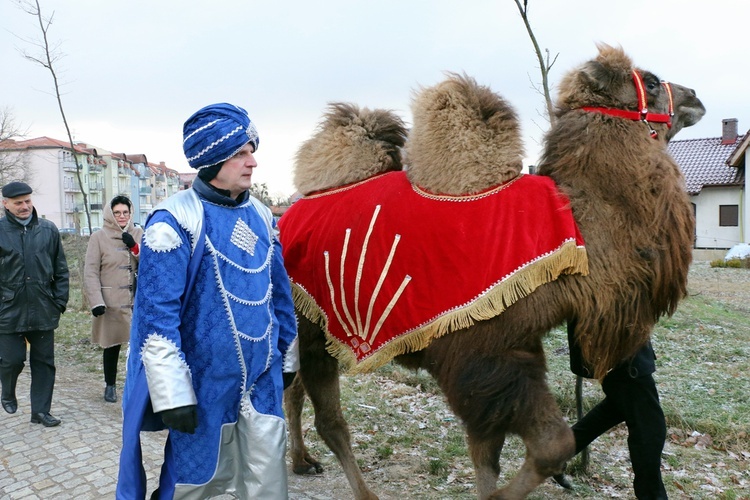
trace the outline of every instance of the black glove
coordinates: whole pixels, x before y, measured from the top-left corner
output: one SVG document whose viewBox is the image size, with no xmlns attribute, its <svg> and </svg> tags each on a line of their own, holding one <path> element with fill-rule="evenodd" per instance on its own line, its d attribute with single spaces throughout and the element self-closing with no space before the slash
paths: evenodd
<svg viewBox="0 0 750 500">
<path fill-rule="evenodd" d="M 136 241 L 135 240 L 131 234 L 123 231 L 122 236 L 122 240 L 126 245 L 129 249 L 131 249 L 136 245 Z"/>
<path fill-rule="evenodd" d="M 187 406 L 179 407 L 163 411 L 159 413 L 164 424 L 168 427 L 177 431 L 192 434 L 194 434 L 197 423 L 197 405 L 189 405 Z"/>
<path fill-rule="evenodd" d="M 92 314 L 94 317 L 98 317 L 103 315 L 104 314 L 105 314 L 106 307 L 104 305 L 100 305 L 95 307 L 92 309 Z"/>
<path fill-rule="evenodd" d="M 297 372 L 293 372 L 289 373 L 285 372 L 283 374 L 282 372 L 283 382 L 283 387 L 285 391 L 293 382 L 296 376 Z"/>
</svg>

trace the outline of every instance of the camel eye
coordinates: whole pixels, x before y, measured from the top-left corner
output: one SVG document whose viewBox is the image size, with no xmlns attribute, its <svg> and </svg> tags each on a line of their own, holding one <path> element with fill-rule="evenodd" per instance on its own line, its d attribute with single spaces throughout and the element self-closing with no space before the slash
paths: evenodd
<svg viewBox="0 0 750 500">
<path fill-rule="evenodd" d="M 655 78 L 651 77 L 645 79 L 645 84 L 646 86 L 649 91 L 654 91 L 654 90 L 659 88 L 660 86 L 660 82 Z"/>
</svg>

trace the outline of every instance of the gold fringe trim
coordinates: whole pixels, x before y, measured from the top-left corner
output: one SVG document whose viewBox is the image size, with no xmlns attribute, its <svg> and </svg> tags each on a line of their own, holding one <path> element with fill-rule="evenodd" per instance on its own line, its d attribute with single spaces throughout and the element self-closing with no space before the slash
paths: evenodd
<svg viewBox="0 0 750 500">
<path fill-rule="evenodd" d="M 326 316 L 307 291 L 296 283 L 292 283 L 292 292 L 295 308 L 310 321 L 319 325 L 326 335 L 326 350 L 338 360 L 343 369 L 351 373 L 364 373 L 372 371 L 386 364 L 398 355 L 424 349 L 435 339 L 448 333 L 468 328 L 477 322 L 497 316 L 514 303 L 530 294 L 541 285 L 553 281 L 563 274 L 577 274 L 588 275 L 588 261 L 585 248 L 577 246 L 575 241 L 569 241 L 560 246 L 556 251 L 534 260 L 472 301 L 447 312 L 428 323 L 420 326 L 393 339 L 379 349 L 373 354 L 358 363 L 355 355 L 347 344 L 341 342 L 328 332 Z"/>
</svg>

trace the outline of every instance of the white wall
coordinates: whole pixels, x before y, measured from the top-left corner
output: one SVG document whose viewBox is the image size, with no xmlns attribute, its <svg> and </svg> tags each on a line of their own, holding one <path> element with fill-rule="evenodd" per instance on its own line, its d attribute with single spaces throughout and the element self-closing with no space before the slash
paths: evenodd
<svg viewBox="0 0 750 500">
<path fill-rule="evenodd" d="M 61 171 L 58 156 L 59 149 L 35 149 L 28 152 L 29 169 L 33 172 L 29 183 L 33 190 L 32 199 L 38 215 L 51 221 L 58 227 L 64 227 L 63 220 L 64 216 L 63 205 L 63 193 L 61 189 Z"/>
<path fill-rule="evenodd" d="M 743 202 L 740 208 L 740 223 L 742 228 L 743 228 L 741 236 L 743 243 L 750 243 L 750 175 L 747 167 L 745 167 L 745 184 L 743 194 Z M 746 153 L 745 159 L 746 165 L 749 159 Z"/>
<path fill-rule="evenodd" d="M 729 227 L 719 227 L 719 205 L 739 205 L 739 223 L 743 224 L 743 208 L 746 213 L 748 209 L 742 201 L 743 189 L 739 187 L 704 187 L 698 196 L 691 196 L 691 202 L 696 205 L 696 248 L 713 248 L 730 249 L 734 244 L 742 243 L 741 236 L 747 239 L 747 234 L 742 235 L 741 226 Z"/>
</svg>

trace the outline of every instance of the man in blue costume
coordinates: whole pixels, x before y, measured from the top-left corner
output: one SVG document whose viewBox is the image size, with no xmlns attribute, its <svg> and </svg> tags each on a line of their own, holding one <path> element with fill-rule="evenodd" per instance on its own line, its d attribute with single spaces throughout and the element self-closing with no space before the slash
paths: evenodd
<svg viewBox="0 0 750 500">
<path fill-rule="evenodd" d="M 275 223 L 268 209 L 248 194 L 259 141 L 257 131 L 243 108 L 221 102 L 201 109 L 185 121 L 183 146 L 189 165 L 199 171 L 192 188 L 172 196 L 156 208 L 147 221 L 143 240 L 123 402 L 123 445 L 117 491 L 117 499 L 144 499 L 147 491 L 139 437 L 140 431 L 169 428 L 159 485 L 150 498 L 205 498 L 229 492 L 240 498 L 287 498 L 287 484 L 285 460 L 286 430 L 282 411 L 283 373 L 293 373 L 297 368 L 296 323 L 288 276 L 285 271 Z"/>
</svg>

